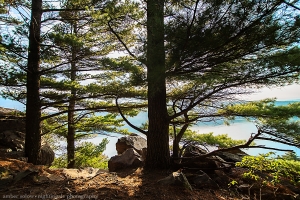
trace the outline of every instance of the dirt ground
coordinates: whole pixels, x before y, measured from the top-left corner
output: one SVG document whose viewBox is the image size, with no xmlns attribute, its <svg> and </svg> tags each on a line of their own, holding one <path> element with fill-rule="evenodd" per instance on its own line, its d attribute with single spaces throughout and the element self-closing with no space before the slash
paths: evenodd
<svg viewBox="0 0 300 200">
<path fill-rule="evenodd" d="M 129 169 L 116 173 L 111 173 L 103 171 L 95 176 L 88 178 L 67 179 L 63 173 L 63 169 L 51 170 L 44 166 L 36 166 L 18 160 L 5 158 L 0 158 L 0 173 L 0 177 L 11 176 L 4 168 L 12 172 L 24 172 L 14 175 L 14 180 L 7 184 L 0 183 L 0 199 L 22 199 L 26 200 L 37 199 L 90 199 L 117 199 L 170 200 L 229 200 L 252 199 L 285 199 L 299 199 L 299 196 L 284 186 L 265 186 L 260 194 L 258 189 L 254 187 L 245 191 L 235 187 L 228 187 L 228 180 L 240 180 L 243 169 L 236 168 L 226 174 L 227 179 L 222 182 L 218 188 L 211 188 L 207 187 L 201 188 L 195 188 L 194 186 L 192 191 L 187 189 L 182 186 L 164 185 L 160 185 L 157 181 L 166 177 L 172 172 L 170 171 L 146 171 L 142 168 L 134 169 Z M 63 179 L 52 181 L 37 181 L 40 174 L 49 174 Z M 268 195 L 263 194 L 268 192 Z"/>
</svg>

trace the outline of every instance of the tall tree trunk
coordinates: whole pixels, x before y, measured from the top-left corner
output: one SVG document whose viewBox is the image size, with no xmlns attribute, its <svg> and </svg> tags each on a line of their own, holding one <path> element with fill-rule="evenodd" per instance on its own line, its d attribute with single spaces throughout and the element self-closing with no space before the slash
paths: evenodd
<svg viewBox="0 0 300 200">
<path fill-rule="evenodd" d="M 76 133 L 74 121 L 75 114 L 76 94 L 76 88 L 72 87 L 71 90 L 71 95 L 68 108 L 68 126 L 67 145 L 67 157 L 68 163 L 67 168 L 74 168 L 75 166 L 75 131 Z M 72 82 L 76 80 L 76 70 L 77 72 L 76 64 L 77 48 L 76 46 L 72 46 L 72 56 L 71 67 L 70 78 Z M 76 22 L 74 22 L 73 29 L 73 34 L 76 35 L 77 33 L 77 29 Z"/>
<path fill-rule="evenodd" d="M 147 139 L 147 149 L 146 168 L 150 169 L 163 168 L 168 168 L 170 163 L 169 138 L 169 123 L 166 105 L 166 94 L 165 71 L 165 61 L 164 38 L 164 0 L 148 0 L 147 3 L 147 69 L 148 91 L 148 115 L 149 123 Z"/>
<path fill-rule="evenodd" d="M 32 7 L 30 27 L 29 34 L 29 50 L 28 54 L 27 75 L 27 91 L 26 114 L 26 126 L 25 149 L 25 153 L 28 158 L 28 162 L 35 164 L 38 164 L 38 158 L 40 153 L 41 145 L 41 106 L 39 94 L 40 86 L 40 32 L 41 26 L 42 4 L 42 0 L 32 0 Z"/>
<path fill-rule="evenodd" d="M 75 92 L 72 90 L 71 98 L 69 103 L 68 110 L 68 126 L 67 145 L 67 162 L 68 160 L 67 168 L 74 168 L 75 166 L 75 129 L 74 118 L 75 100 Z M 72 71 L 71 73 L 73 73 Z"/>
</svg>

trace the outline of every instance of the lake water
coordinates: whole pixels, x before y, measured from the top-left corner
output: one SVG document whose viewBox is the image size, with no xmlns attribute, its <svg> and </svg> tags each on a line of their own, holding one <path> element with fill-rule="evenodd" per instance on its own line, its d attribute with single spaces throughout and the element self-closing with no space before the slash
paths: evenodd
<svg viewBox="0 0 300 200">
<path fill-rule="evenodd" d="M 257 129 L 254 124 L 243 119 L 238 119 L 231 122 L 230 126 L 224 125 L 222 121 L 220 121 L 217 123 L 206 123 L 198 124 L 197 126 L 193 126 L 191 129 L 199 133 L 199 134 L 204 133 L 208 133 L 212 132 L 217 135 L 218 134 L 228 134 L 228 136 L 234 139 L 241 140 L 241 139 L 246 140 L 250 138 L 252 133 L 257 133 Z M 96 138 L 88 140 L 90 141 L 98 143 L 104 138 L 107 137 L 110 141 L 105 152 L 103 152 L 107 155 L 111 157 L 111 156 L 116 155 L 115 144 L 118 138 L 123 136 L 119 134 L 113 134 L 113 137 L 109 137 L 100 135 Z M 295 147 L 263 140 L 256 140 L 255 143 L 257 145 L 264 145 L 270 147 L 282 149 L 289 149 L 295 151 L 300 156 L 300 149 Z M 135 125 L 138 126 L 147 121 L 147 113 L 140 113 L 137 117 L 129 118 L 130 122 Z M 264 149 L 260 148 L 250 148 L 248 149 L 242 149 L 247 153 L 251 155 L 257 155 L 260 153 L 267 153 L 273 150 Z M 298 101 L 280 101 L 276 102 L 276 105 L 286 105 L 293 102 L 299 102 Z M 286 152 L 280 151 L 274 151 L 278 156 L 283 154 Z M 134 133 L 138 133 L 136 131 L 128 126 L 125 127 L 129 129 L 128 130 Z"/>
<path fill-rule="evenodd" d="M 248 140 L 252 133 L 256 133 L 257 130 L 254 124 L 243 120 L 236 120 L 229 126 L 225 125 L 221 122 L 217 123 L 211 123 L 199 124 L 191 128 L 193 130 L 198 132 L 199 134 L 212 132 L 215 134 L 228 134 L 231 138 L 236 139 L 241 139 Z M 101 142 L 103 138 L 108 138 L 109 142 L 104 153 L 105 154 L 110 157 L 117 154 L 115 147 L 117 141 L 122 135 L 115 133 L 111 133 L 108 135 L 99 135 L 95 138 L 86 140 L 97 144 Z M 293 147 L 289 146 L 268 141 L 263 141 L 257 140 L 254 142 L 258 145 L 264 145 L 276 148 L 290 149 L 295 151 L 300 156 L 300 149 Z M 25 110 L 25 106 L 23 104 L 13 101 L 0 98 L 0 106 L 3 107 L 16 109 L 21 110 Z M 138 126 L 147 121 L 147 113 L 141 113 L 136 117 L 128 119 L 135 125 Z M 244 149 L 248 154 L 252 155 L 256 155 L 260 153 L 266 153 L 270 151 L 265 149 L 257 148 L 259 149 Z M 275 103 L 278 105 L 287 105 L 287 104 L 296 101 L 279 101 Z M 136 133 L 136 131 L 131 128 L 126 126 L 131 132 Z M 277 154 L 284 154 L 284 152 L 277 152 Z"/>
</svg>

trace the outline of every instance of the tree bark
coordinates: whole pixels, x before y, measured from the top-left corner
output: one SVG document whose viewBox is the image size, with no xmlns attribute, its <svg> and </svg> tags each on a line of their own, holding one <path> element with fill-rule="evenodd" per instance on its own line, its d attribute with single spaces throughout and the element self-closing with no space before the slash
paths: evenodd
<svg viewBox="0 0 300 200">
<path fill-rule="evenodd" d="M 41 26 L 42 4 L 42 0 L 32 0 L 32 7 L 30 27 L 29 34 L 29 47 L 27 69 L 27 91 L 26 114 L 26 126 L 25 149 L 25 153 L 28 158 L 28 163 L 38 164 L 38 162 L 41 146 L 41 104 L 39 95 L 40 91 L 40 44 L 41 40 L 40 35 Z"/>
<path fill-rule="evenodd" d="M 173 153 L 172 157 L 175 158 L 181 157 L 180 156 L 180 152 L 181 154 L 180 150 L 179 143 L 181 140 L 183 136 L 189 125 L 188 123 L 184 125 L 183 126 L 180 131 L 177 135 L 175 134 L 174 133 L 173 146 Z M 186 115 L 185 115 L 186 117 L 188 116 Z"/>
<path fill-rule="evenodd" d="M 76 94 L 76 88 L 72 87 L 71 90 L 71 95 L 68 108 L 68 126 L 67 145 L 67 162 L 68 160 L 67 168 L 74 168 L 75 166 L 75 135 L 76 131 L 74 121 L 75 114 Z M 77 80 L 76 79 L 76 73 L 77 69 L 76 64 L 77 48 L 76 46 L 72 46 L 72 54 L 70 78 L 72 82 Z M 73 34 L 77 36 L 77 26 L 76 22 L 74 22 L 73 27 Z"/>
<path fill-rule="evenodd" d="M 148 93 L 148 117 L 149 123 L 147 139 L 147 154 L 145 167 L 149 169 L 161 169 L 168 168 L 170 163 L 169 138 L 169 117 L 167 112 L 166 101 L 165 65 L 164 33 L 164 0 L 148 0 L 147 3 L 147 67 Z"/>
<path fill-rule="evenodd" d="M 67 145 L 67 159 L 68 165 L 67 163 L 67 168 L 74 168 L 75 166 L 75 131 L 74 116 L 75 102 L 75 98 L 73 92 L 73 90 L 71 96 L 71 97 L 68 108 L 68 126 Z"/>
<path fill-rule="evenodd" d="M 174 129 L 175 134 L 174 132 L 173 147 L 173 153 L 172 157 L 174 158 L 178 158 L 182 152 L 180 150 L 179 143 L 181 140 L 186 130 L 188 129 L 189 125 L 189 119 L 187 113 L 184 114 L 185 119 L 185 123 L 180 130 L 178 134 L 177 135 Z"/>
</svg>

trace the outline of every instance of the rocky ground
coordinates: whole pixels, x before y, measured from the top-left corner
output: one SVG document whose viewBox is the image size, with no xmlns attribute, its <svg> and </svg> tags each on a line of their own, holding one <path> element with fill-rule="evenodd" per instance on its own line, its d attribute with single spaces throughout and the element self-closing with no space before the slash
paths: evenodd
<svg viewBox="0 0 300 200">
<path fill-rule="evenodd" d="M 247 169 L 238 168 L 234 168 L 230 171 L 225 173 L 218 171 L 218 176 L 214 175 L 210 175 L 212 182 L 208 181 L 204 182 L 202 186 L 196 186 L 192 184 L 192 190 L 180 185 L 170 185 L 162 184 L 160 180 L 168 176 L 173 171 L 146 171 L 142 168 L 122 170 L 118 172 L 109 173 L 108 171 L 89 168 L 79 170 L 75 169 L 60 169 L 52 170 L 44 166 L 35 166 L 19 160 L 0 157 L 0 199 L 22 199 L 26 200 L 35 199 L 130 199 L 139 199 L 148 200 L 152 199 L 161 200 L 166 199 L 175 200 L 180 199 L 189 200 L 187 199 L 195 200 L 202 199 L 209 200 L 224 199 L 222 200 L 247 199 L 299 199 L 299 195 L 300 187 L 293 187 L 289 185 L 270 186 L 262 186 L 260 195 L 259 186 L 253 182 L 242 180 L 241 175 Z M 232 180 L 239 182 L 238 186 L 228 187 L 228 183 Z"/>
</svg>

